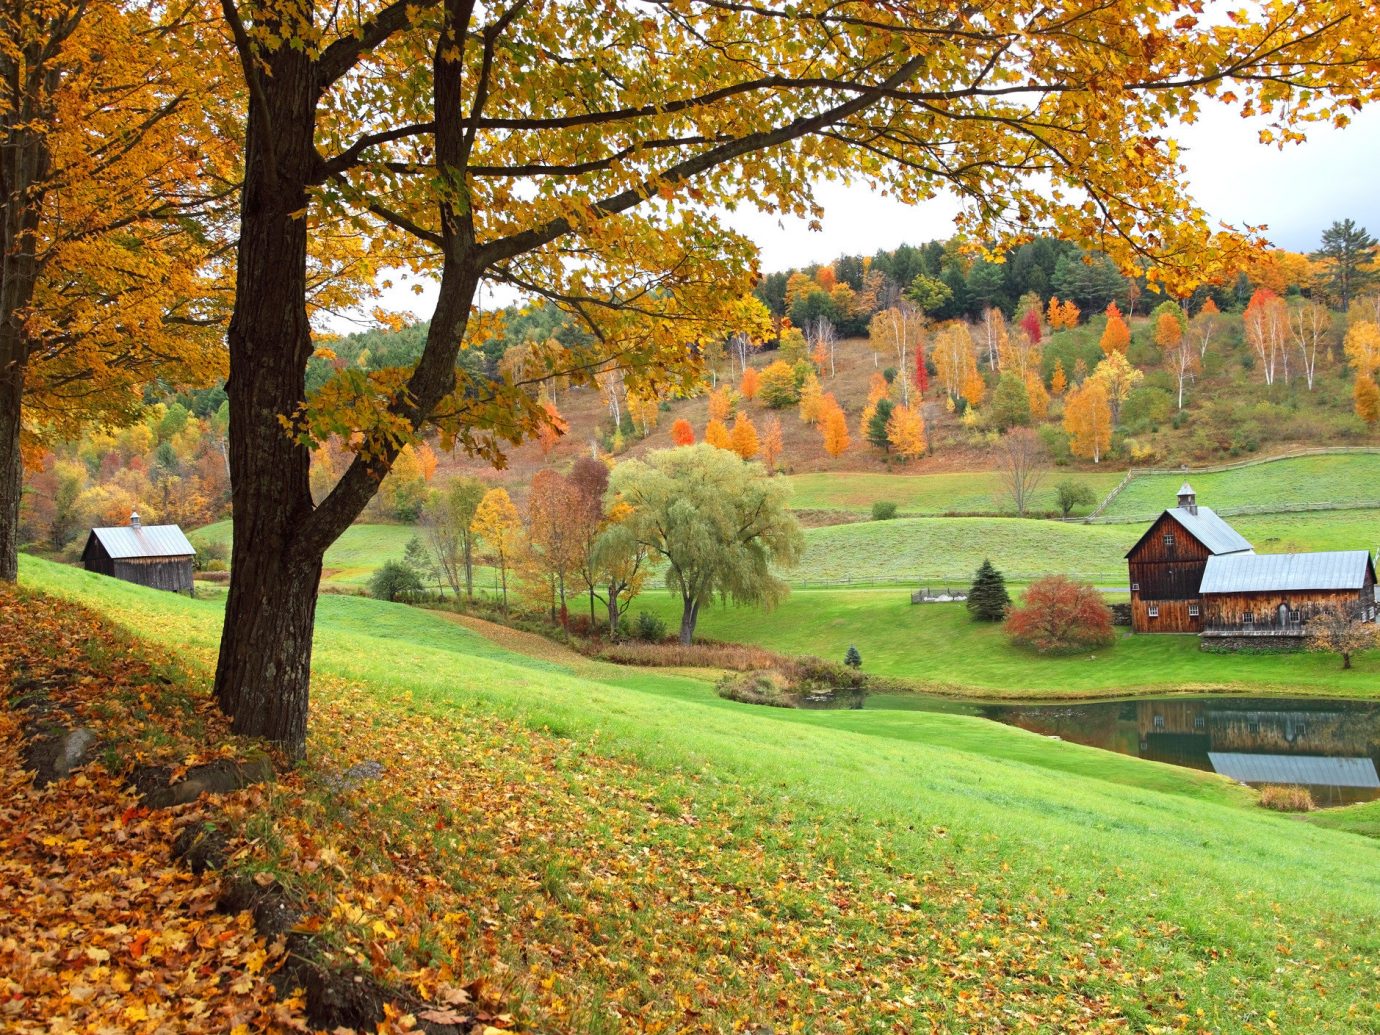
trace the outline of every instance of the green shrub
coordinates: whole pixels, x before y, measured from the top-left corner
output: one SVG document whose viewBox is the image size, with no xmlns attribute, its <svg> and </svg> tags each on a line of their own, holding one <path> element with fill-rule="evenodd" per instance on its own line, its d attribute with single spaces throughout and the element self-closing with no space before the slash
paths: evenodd
<svg viewBox="0 0 1380 1035">
<path fill-rule="evenodd" d="M 401 561 L 389 560 L 370 578 L 368 585 L 370 595 L 379 600 L 396 601 L 403 595 L 422 592 L 423 587 L 420 577 L 416 570 Z"/>
<path fill-rule="evenodd" d="M 890 520 L 897 516 L 898 505 L 892 501 L 876 501 L 872 504 L 871 511 L 871 515 L 872 519 L 877 521 Z"/>
<path fill-rule="evenodd" d="M 667 635 L 667 629 L 665 621 L 659 616 L 645 611 L 640 611 L 632 625 L 630 634 L 633 638 L 641 641 L 655 643 L 665 639 Z"/>
</svg>

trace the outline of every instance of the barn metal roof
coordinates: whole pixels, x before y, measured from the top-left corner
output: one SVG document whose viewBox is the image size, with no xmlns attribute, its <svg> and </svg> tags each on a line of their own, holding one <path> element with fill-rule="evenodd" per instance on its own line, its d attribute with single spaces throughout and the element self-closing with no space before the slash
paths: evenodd
<svg viewBox="0 0 1380 1035">
<path fill-rule="evenodd" d="M 1380 788 L 1380 779 L 1373 760 L 1368 757 L 1338 757 L 1209 752 L 1209 760 L 1217 773 L 1244 783 L 1260 783 L 1367 788 Z"/>
<path fill-rule="evenodd" d="M 196 551 L 178 525 L 95 528 L 91 531 L 112 559 L 122 559 L 156 557 L 183 557 L 195 555 Z"/>
<path fill-rule="evenodd" d="M 1288 554 L 1239 554 L 1209 557 L 1200 588 L 1201 594 L 1319 590 L 1359 590 L 1364 587 L 1370 563 L 1368 550 Z"/>
<path fill-rule="evenodd" d="M 1222 518 L 1209 508 L 1198 506 L 1195 513 L 1185 508 L 1173 508 L 1165 512 L 1183 527 L 1214 555 L 1247 552 L 1253 550 L 1252 545 Z"/>
</svg>

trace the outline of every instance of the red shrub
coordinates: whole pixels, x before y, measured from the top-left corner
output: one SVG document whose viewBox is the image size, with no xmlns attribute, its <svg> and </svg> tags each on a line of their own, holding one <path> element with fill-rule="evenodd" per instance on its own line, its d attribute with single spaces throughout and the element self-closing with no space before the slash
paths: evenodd
<svg viewBox="0 0 1380 1035">
<path fill-rule="evenodd" d="M 1026 589 L 1021 606 L 1012 610 L 1005 624 L 1006 631 L 1014 642 L 1034 648 L 1042 653 L 1069 653 L 1092 647 L 1108 645 L 1113 642 L 1112 613 L 1092 585 L 1073 581 L 1063 576 L 1051 576 L 1033 583 Z"/>
</svg>

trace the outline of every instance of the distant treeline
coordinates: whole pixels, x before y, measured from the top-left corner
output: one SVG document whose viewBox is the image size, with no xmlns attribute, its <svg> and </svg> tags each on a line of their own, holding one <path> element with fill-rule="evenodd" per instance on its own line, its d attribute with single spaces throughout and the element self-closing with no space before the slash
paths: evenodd
<svg viewBox="0 0 1380 1035">
<path fill-rule="evenodd" d="M 918 304 L 932 320 L 977 319 L 990 307 L 1012 317 L 1025 296 L 1038 296 L 1042 306 L 1053 296 L 1074 302 L 1084 314 L 1101 313 L 1113 300 L 1127 314 L 1144 313 L 1166 300 L 1142 279 L 1127 279 L 1107 257 L 1054 238 L 1040 237 L 1009 252 L 1000 264 L 965 254 L 954 241 L 932 241 L 918 246 L 906 245 L 870 256 L 844 255 L 827 265 L 819 264 L 767 274 L 756 288 L 757 297 L 779 318 L 786 317 L 802 328 L 823 316 L 847 337 L 865 335 L 871 315 L 905 297 Z M 1255 287 L 1243 273 L 1230 287 L 1200 288 L 1189 304 L 1193 311 L 1210 295 L 1222 310 L 1245 307 Z"/>
</svg>

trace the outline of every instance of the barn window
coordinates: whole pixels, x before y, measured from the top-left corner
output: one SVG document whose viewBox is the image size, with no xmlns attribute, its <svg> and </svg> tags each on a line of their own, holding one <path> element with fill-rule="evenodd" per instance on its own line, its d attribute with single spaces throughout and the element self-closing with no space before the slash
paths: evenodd
<svg viewBox="0 0 1380 1035">
<path fill-rule="evenodd" d="M 1158 605 L 1148 605 L 1148 616 L 1151 618 L 1155 618 L 1159 617 L 1159 609 Z"/>
<path fill-rule="evenodd" d="M 1188 613 L 1190 617 L 1198 617 L 1200 614 L 1200 606 L 1197 604 L 1188 604 Z"/>
<path fill-rule="evenodd" d="M 1195 730 L 1204 730 L 1206 727 L 1206 722 L 1205 717 L 1200 715 L 1195 717 L 1194 722 L 1194 726 Z"/>
<path fill-rule="evenodd" d="M 1250 612 L 1246 612 L 1242 614 L 1242 624 L 1246 626 L 1252 626 L 1254 623 L 1254 615 Z"/>
<path fill-rule="evenodd" d="M 1163 535 L 1163 545 L 1168 548 L 1172 548 L 1176 545 L 1175 534 L 1171 531 L 1166 531 Z"/>
<path fill-rule="evenodd" d="M 1132 582 L 1131 587 L 1131 592 L 1137 592 L 1140 590 L 1140 586 L 1138 582 Z"/>
<path fill-rule="evenodd" d="M 1155 731 L 1163 731 L 1165 728 L 1165 718 L 1161 715 L 1155 715 L 1153 718 L 1153 726 Z"/>
<path fill-rule="evenodd" d="M 1289 620 L 1290 624 L 1297 625 L 1301 624 L 1301 612 L 1297 609 L 1290 609 L 1289 614 Z"/>
</svg>

